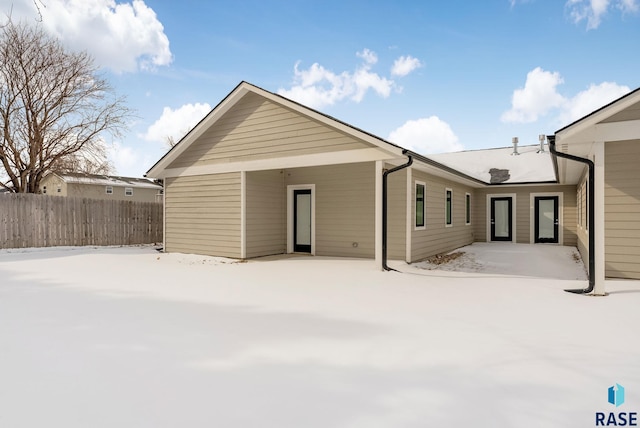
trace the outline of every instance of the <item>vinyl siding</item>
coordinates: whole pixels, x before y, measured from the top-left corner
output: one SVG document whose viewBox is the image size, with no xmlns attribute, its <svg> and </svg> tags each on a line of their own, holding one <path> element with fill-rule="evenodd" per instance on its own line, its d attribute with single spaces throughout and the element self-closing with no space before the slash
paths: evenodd
<svg viewBox="0 0 640 428">
<path fill-rule="evenodd" d="M 611 277 L 640 279 L 640 174 L 638 170 L 638 163 L 640 159 L 640 139 L 631 141 L 609 142 L 605 143 L 605 276 Z"/>
<path fill-rule="evenodd" d="M 67 185 L 62 179 L 57 176 L 53 174 L 48 174 L 40 183 L 40 187 L 39 189 L 41 193 L 46 194 L 52 196 L 67 196 Z M 61 190 L 58 193 L 58 187 Z"/>
<path fill-rule="evenodd" d="M 447 252 L 472 243 L 474 239 L 473 225 L 465 225 L 465 194 L 470 192 L 472 199 L 472 205 L 475 198 L 473 189 L 469 187 L 447 181 L 441 178 L 430 175 L 414 169 L 412 173 L 412 190 L 411 213 L 415 213 L 415 181 L 425 182 L 426 186 L 426 230 L 416 230 L 412 227 L 411 262 L 417 261 L 436 254 Z M 445 189 L 453 190 L 452 219 L 452 226 L 448 227 L 445 224 Z"/>
<path fill-rule="evenodd" d="M 240 172 L 233 173 L 171 178 L 167 179 L 165 185 L 165 250 L 169 252 L 179 252 L 240 258 L 240 209 L 241 205 L 240 186 Z"/>
<path fill-rule="evenodd" d="M 474 208 L 472 214 L 474 221 L 474 234 L 477 242 L 487 242 L 487 194 L 516 194 L 516 216 L 514 223 L 517 243 L 532 243 L 530 229 L 531 223 L 534 219 L 531 208 L 531 193 L 548 193 L 563 192 L 563 217 L 562 221 L 563 233 L 563 240 L 560 244 L 568 246 L 577 246 L 576 225 L 577 219 L 576 214 L 577 210 L 576 203 L 576 187 L 572 185 L 555 185 L 551 186 L 495 186 L 476 190 L 475 203 L 472 202 Z"/>
<path fill-rule="evenodd" d="M 373 258 L 375 253 L 375 162 L 288 169 L 285 172 L 285 185 L 315 184 L 315 199 L 316 239 L 315 248 L 317 256 L 362 257 Z"/>
<path fill-rule="evenodd" d="M 320 153 L 367 148 L 371 146 L 300 114 L 273 103 L 255 93 L 248 93 L 229 111 L 222 117 L 169 166 L 170 169 L 195 165 L 204 165 Z"/>
<path fill-rule="evenodd" d="M 284 182 L 284 172 L 280 170 L 246 172 L 246 258 L 286 253 L 286 192 Z"/>
</svg>

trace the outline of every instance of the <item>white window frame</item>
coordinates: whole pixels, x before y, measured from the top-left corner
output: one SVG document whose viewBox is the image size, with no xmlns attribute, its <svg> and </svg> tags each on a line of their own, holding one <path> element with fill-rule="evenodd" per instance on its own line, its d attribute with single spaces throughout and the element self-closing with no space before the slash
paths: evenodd
<svg viewBox="0 0 640 428">
<path fill-rule="evenodd" d="M 413 200 L 414 198 L 413 222 L 414 230 L 426 230 L 427 220 L 426 214 L 427 212 L 427 194 L 426 196 L 427 188 L 425 182 L 416 180 L 414 183 L 414 189 Z M 416 223 L 417 217 L 417 186 L 419 185 L 423 186 L 424 190 L 423 197 L 423 225 L 418 227 Z"/>
<path fill-rule="evenodd" d="M 109 195 L 113 194 L 113 186 L 105 186 L 105 193 Z"/>
<path fill-rule="evenodd" d="M 131 187 L 125 187 L 125 196 L 133 196 L 133 188 Z"/>
<path fill-rule="evenodd" d="M 450 188 L 445 188 L 444 197 L 445 195 L 445 202 L 444 213 L 445 227 L 453 227 L 453 220 L 454 216 L 453 213 L 453 190 Z M 451 222 L 447 224 L 447 206 L 449 202 L 447 196 L 448 192 L 449 193 L 451 194 L 449 211 L 450 215 L 450 218 Z"/>
</svg>

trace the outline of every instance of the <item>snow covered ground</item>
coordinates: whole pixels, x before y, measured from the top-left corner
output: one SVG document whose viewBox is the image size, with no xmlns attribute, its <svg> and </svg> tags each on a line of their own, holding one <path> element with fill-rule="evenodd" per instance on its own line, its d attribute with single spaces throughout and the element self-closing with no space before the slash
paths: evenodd
<svg viewBox="0 0 640 428">
<path fill-rule="evenodd" d="M 201 256 L 158 253 L 149 247 L 117 248 L 72 248 L 0 251 L 0 427 L 277 427 L 281 428 L 474 427 L 595 427 L 595 412 L 640 412 L 640 281 L 607 281 L 608 297 L 588 297 L 565 293 L 562 289 L 586 287 L 583 266 L 575 261 L 572 249 L 550 246 L 475 244 L 453 263 L 457 271 L 393 262 L 403 273 L 377 271 L 372 261 L 315 257 L 274 257 L 242 263 Z M 607 402 L 607 389 L 617 382 L 626 388 L 626 403 L 617 409 Z"/>
</svg>

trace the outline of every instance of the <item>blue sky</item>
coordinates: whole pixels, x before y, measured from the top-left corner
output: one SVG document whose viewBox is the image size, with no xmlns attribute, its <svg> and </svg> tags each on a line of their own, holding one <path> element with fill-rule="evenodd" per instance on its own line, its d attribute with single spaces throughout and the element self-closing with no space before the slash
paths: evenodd
<svg viewBox="0 0 640 428">
<path fill-rule="evenodd" d="M 348 1 L 203 1 L 17 0 L 0 0 L 2 10 L 12 10 L 12 18 L 34 18 L 36 3 L 41 7 L 44 27 L 70 48 L 90 51 L 117 92 L 127 97 L 128 105 L 138 113 L 127 134 L 111 143 L 111 156 L 119 174 L 139 177 L 167 150 L 166 137 L 179 138 L 243 80 L 294 99 L 376 135 L 425 154 L 449 151 L 509 146 L 514 135 L 524 144 L 535 144 L 539 133 L 549 134 L 640 85 L 638 45 L 640 38 L 640 0 L 626 0 Z"/>
</svg>

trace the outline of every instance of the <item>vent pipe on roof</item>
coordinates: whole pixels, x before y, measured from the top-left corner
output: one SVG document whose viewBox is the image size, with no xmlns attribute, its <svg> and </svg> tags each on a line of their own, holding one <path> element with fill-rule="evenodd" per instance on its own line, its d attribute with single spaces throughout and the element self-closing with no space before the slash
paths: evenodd
<svg viewBox="0 0 640 428">
<path fill-rule="evenodd" d="M 544 143 L 546 139 L 546 135 L 542 134 L 539 135 L 540 147 L 537 153 L 544 153 L 545 151 L 544 147 Z"/>
<path fill-rule="evenodd" d="M 513 137 L 512 140 L 513 147 L 513 151 L 512 155 L 519 155 L 518 150 L 518 137 Z"/>
</svg>

